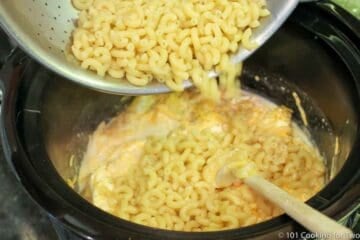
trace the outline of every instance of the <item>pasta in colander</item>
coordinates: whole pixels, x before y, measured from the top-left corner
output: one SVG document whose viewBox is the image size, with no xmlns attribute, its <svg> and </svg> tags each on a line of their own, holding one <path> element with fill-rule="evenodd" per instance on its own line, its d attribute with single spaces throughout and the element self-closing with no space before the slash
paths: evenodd
<svg viewBox="0 0 360 240">
<path fill-rule="evenodd" d="M 224 0 L 188 0 L 184 1 L 170 0 L 73 0 L 74 6 L 81 10 L 75 31 L 73 32 L 71 46 L 71 53 L 83 68 L 92 70 L 101 76 L 109 75 L 114 78 L 125 79 L 136 86 L 145 86 L 154 80 L 164 83 L 173 90 L 182 92 L 184 81 L 190 79 L 207 97 L 215 99 L 220 99 L 220 92 L 216 81 L 208 76 L 211 69 L 221 73 L 220 86 L 226 89 L 235 89 L 235 77 L 239 72 L 238 68 L 230 62 L 230 55 L 234 53 L 241 47 L 252 49 L 257 45 L 250 40 L 253 28 L 260 26 L 260 19 L 269 15 L 265 0 L 240 0 L 236 1 Z"/>
</svg>

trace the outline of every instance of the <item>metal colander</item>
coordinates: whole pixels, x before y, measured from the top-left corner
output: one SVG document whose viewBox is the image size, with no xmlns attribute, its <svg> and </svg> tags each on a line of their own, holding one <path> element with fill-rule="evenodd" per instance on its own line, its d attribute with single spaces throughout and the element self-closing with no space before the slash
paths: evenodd
<svg viewBox="0 0 360 240">
<path fill-rule="evenodd" d="M 73 63 L 68 61 L 65 56 L 65 50 L 76 22 L 78 11 L 72 5 L 71 0 L 2 0 L 0 3 L 0 21 L 2 26 L 17 42 L 25 51 L 40 62 L 47 67 L 69 79 L 89 87 L 106 92 L 126 94 L 141 94 L 150 92 L 165 92 L 170 90 L 163 85 L 154 83 L 149 89 L 134 86 L 126 81 L 121 81 L 106 77 L 105 82 L 104 79 L 89 71 L 84 70 Z"/>
<path fill-rule="evenodd" d="M 70 0 L 0 0 L 0 22 L 2 26 L 18 43 L 26 52 L 50 69 L 65 77 L 82 85 L 105 92 L 111 93 L 136 95 L 143 94 L 150 94 L 170 91 L 167 87 L 154 81 L 149 86 L 143 87 L 137 87 L 124 80 L 117 80 L 110 77 L 103 78 L 90 71 L 84 70 L 73 63 L 68 61 L 65 56 L 65 50 L 75 25 L 78 12 L 74 9 Z M 271 16 L 263 20 L 262 25 L 254 31 L 253 39 L 260 44 L 264 43 L 282 24 L 298 4 L 299 0 L 267 0 L 269 10 L 273 13 Z M 252 52 L 242 49 L 233 58 L 238 62 L 249 56 Z M 191 86 L 191 82 L 185 81 L 185 87 Z"/>
</svg>

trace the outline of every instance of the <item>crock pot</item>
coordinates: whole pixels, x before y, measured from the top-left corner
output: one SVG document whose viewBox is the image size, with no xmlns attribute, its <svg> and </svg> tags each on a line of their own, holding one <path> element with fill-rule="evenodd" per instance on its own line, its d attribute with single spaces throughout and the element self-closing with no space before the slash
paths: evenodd
<svg viewBox="0 0 360 240">
<path fill-rule="evenodd" d="M 89 135 L 101 121 L 106 121 L 124 108 L 131 97 L 109 95 L 93 91 L 74 84 L 56 75 L 38 64 L 18 49 L 11 53 L 3 67 L 0 76 L 3 95 L 1 114 L 1 136 L 7 161 L 20 182 L 35 202 L 45 210 L 61 236 L 65 239 L 212 239 L 286 239 L 285 233 L 305 233 L 304 229 L 285 215 L 254 225 L 237 229 L 213 232 L 195 233 L 162 230 L 139 225 L 117 218 L 100 210 L 81 197 L 67 184 L 67 180 L 75 176 Z M 241 79 L 244 88 L 262 95 L 279 104 L 285 105 L 294 110 L 294 120 L 303 125 L 292 93 L 298 93 L 310 124 L 304 127 L 312 136 L 319 149 L 326 159 L 328 184 L 319 193 L 308 201 L 310 205 L 335 219 L 340 219 L 357 209 L 360 204 L 360 134 L 359 130 L 360 104 L 360 22 L 329 1 L 320 1 L 300 5 L 287 22 L 273 38 L 245 63 L 245 69 Z M 70 165 L 69 159 L 73 155 L 79 160 Z M 334 154 L 336 147 L 339 142 L 339 154 Z"/>
</svg>

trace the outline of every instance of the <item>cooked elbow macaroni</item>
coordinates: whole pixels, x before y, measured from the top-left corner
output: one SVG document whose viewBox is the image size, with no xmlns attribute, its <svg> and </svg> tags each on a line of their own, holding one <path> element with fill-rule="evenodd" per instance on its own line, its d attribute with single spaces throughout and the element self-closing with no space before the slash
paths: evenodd
<svg viewBox="0 0 360 240">
<path fill-rule="evenodd" d="M 257 173 L 303 201 L 307 200 L 321 189 L 324 184 L 324 163 L 316 148 L 310 144 L 299 129 L 291 120 L 291 112 L 288 108 L 271 105 L 257 96 L 245 93 L 234 99 L 223 98 L 218 104 L 200 97 L 192 92 L 184 92 L 165 95 L 137 97 L 126 110 L 108 123 L 100 125 L 90 139 L 78 176 L 78 185 L 80 193 L 99 208 L 121 218 L 141 224 L 163 229 L 187 231 L 212 231 L 246 226 L 264 221 L 280 214 L 281 210 L 245 185 L 241 180 L 232 186 L 221 189 L 216 188 L 215 176 L 220 168 L 225 165 L 242 168 L 246 165 L 256 169 Z M 244 172 L 238 171 L 237 176 L 244 176 Z"/>
<path fill-rule="evenodd" d="M 225 0 L 187 0 L 183 1 L 167 0 L 72 0 L 75 7 L 81 10 L 76 28 L 72 35 L 71 52 L 80 63 L 81 67 L 94 71 L 101 76 L 107 74 L 114 78 L 125 78 L 134 85 L 143 86 L 154 80 L 164 83 L 173 90 L 182 91 L 184 80 L 191 79 L 208 97 L 215 98 L 219 96 L 219 90 L 215 79 L 209 78 L 208 74 L 209 70 L 215 70 L 227 76 L 228 80 L 219 82 L 221 87 L 224 82 L 227 89 L 234 86 L 235 76 L 239 72 L 234 65 L 230 63 L 230 54 L 235 53 L 240 45 L 245 48 L 252 49 L 256 47 L 255 43 L 250 40 L 252 29 L 258 27 L 260 18 L 269 15 L 265 0 L 239 0 L 235 1 Z"/>
</svg>

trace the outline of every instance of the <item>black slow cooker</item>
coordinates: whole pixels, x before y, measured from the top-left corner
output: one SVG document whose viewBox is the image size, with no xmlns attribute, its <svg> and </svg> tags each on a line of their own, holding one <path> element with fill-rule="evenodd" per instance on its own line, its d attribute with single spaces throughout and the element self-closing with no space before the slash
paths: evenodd
<svg viewBox="0 0 360 240">
<path fill-rule="evenodd" d="M 304 229 L 288 217 L 283 215 L 262 223 L 242 228 L 217 232 L 193 233 L 162 230 L 139 225 L 114 217 L 93 206 L 79 195 L 67 184 L 67 180 L 75 176 L 89 135 L 101 121 L 106 121 L 124 108 L 131 97 L 114 96 L 96 92 L 67 81 L 41 66 L 17 48 L 10 54 L 1 72 L 1 86 L 3 93 L 1 127 L 1 135 L 7 160 L 17 178 L 35 202 L 45 209 L 60 235 L 65 239 L 213 239 L 285 239 L 288 233 L 304 233 Z M 295 90 L 301 99 L 309 121 L 309 126 L 304 126 L 311 135 L 326 159 L 328 183 L 322 191 L 308 201 L 309 204 L 335 219 L 341 219 L 360 206 L 360 39 L 360 22 L 343 10 L 329 1 L 320 1 L 300 5 L 277 34 L 245 63 L 245 69 L 241 79 L 244 88 L 262 95 L 279 104 L 286 105 L 294 110 L 294 119 L 301 125 L 301 119 L 292 95 Z M 69 159 L 73 154 L 77 160 L 74 164 L 69 164 Z M 339 155 L 334 150 L 339 142 Z"/>
</svg>

